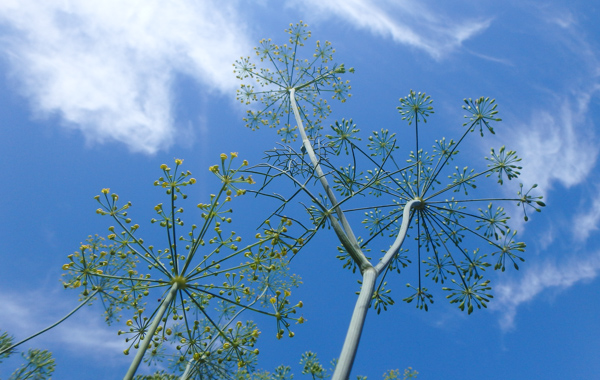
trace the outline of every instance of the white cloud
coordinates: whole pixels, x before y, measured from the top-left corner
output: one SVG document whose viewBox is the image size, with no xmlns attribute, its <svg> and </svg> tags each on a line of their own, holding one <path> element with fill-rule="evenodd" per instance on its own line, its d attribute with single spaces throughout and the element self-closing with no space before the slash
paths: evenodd
<svg viewBox="0 0 600 380">
<path fill-rule="evenodd" d="M 588 104 L 592 93 L 580 95 L 575 103 L 569 99 L 562 99 L 558 104 L 555 112 L 545 111 L 534 112 L 529 123 L 523 123 L 515 128 L 515 134 L 512 140 L 516 142 L 516 149 L 525 164 L 521 172 L 520 180 L 529 185 L 537 184 L 545 192 L 549 191 L 553 182 L 559 182 L 567 188 L 578 184 L 585 180 L 595 165 L 599 151 L 593 131 L 593 123 L 587 118 Z"/>
<path fill-rule="evenodd" d="M 171 83 L 175 72 L 182 73 L 205 84 L 209 89 L 231 93 L 236 86 L 231 66 L 235 59 L 249 50 L 251 46 L 241 22 L 237 18 L 234 3 L 228 4 L 211 0 L 198 2 L 175 0 L 166 2 L 158 0 L 127 0 L 79 1 L 48 0 L 41 2 L 32 0 L 0 1 L 0 34 L 0 48 L 8 58 L 15 80 L 22 85 L 21 92 L 29 98 L 37 113 L 44 115 L 57 114 L 69 127 L 80 129 L 89 141 L 116 140 L 126 144 L 131 150 L 151 153 L 167 147 L 173 142 L 175 131 L 173 124 Z"/>
<path fill-rule="evenodd" d="M 113 361 L 122 362 L 122 350 L 127 347 L 123 337 L 118 336 L 116 332 L 118 327 L 108 327 L 104 322 L 101 306 L 96 305 L 91 307 L 84 306 L 66 320 L 54 328 L 34 338 L 16 350 L 22 351 L 24 347 L 36 347 L 53 350 L 60 349 L 66 349 L 74 353 L 99 360 L 104 360 L 108 357 Z M 74 293 L 69 295 L 74 297 L 68 300 L 60 295 L 41 290 L 35 291 L 21 291 L 17 294 L 13 292 L 4 290 L 0 295 L 0 323 L 1 329 L 14 336 L 16 342 L 51 325 L 60 319 L 77 306 L 77 297 Z"/>
<path fill-rule="evenodd" d="M 580 241 L 585 241 L 593 231 L 597 231 L 599 229 L 598 224 L 600 221 L 600 197 L 597 197 L 590 202 L 586 202 L 586 205 L 589 206 L 585 212 L 573 216 L 572 231 L 575 238 Z"/>
<path fill-rule="evenodd" d="M 353 26 L 369 30 L 373 34 L 390 37 L 396 42 L 421 49 L 437 59 L 457 48 L 466 40 L 488 28 L 491 22 L 491 18 L 472 20 L 465 20 L 457 21 L 452 17 L 442 15 L 438 12 L 434 12 L 421 1 L 404 1 L 400 2 L 363 0 L 306 0 L 294 3 L 317 17 L 332 15 L 344 20 Z"/>
<path fill-rule="evenodd" d="M 600 271 L 600 251 L 585 258 L 573 258 L 558 264 L 550 263 L 540 266 L 526 269 L 520 280 L 503 280 L 495 286 L 495 297 L 494 302 L 490 303 L 490 307 L 502 314 L 499 322 L 502 330 L 510 330 L 514 328 L 517 309 L 520 305 L 529 301 L 548 288 L 566 289 L 581 281 L 594 279 Z"/>
</svg>

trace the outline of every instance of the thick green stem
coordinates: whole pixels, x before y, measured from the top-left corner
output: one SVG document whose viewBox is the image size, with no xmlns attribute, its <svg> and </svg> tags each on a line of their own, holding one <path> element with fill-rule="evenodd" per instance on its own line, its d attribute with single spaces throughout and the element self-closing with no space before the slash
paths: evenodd
<svg viewBox="0 0 600 380">
<path fill-rule="evenodd" d="M 141 338 L 141 343 L 136 355 L 129 368 L 123 380 L 132 380 L 142 360 L 145 353 L 151 342 L 156 330 L 169 306 L 175 297 L 177 293 L 179 285 L 177 282 L 174 282 L 169 292 L 163 301 L 158 310 L 146 334 L 142 340 Z"/>
<path fill-rule="evenodd" d="M 64 321 L 82 307 L 96 295 L 100 290 L 94 290 L 90 295 L 75 308 L 61 319 L 44 329 L 43 329 L 36 333 L 10 346 L 5 348 L 0 351 L 0 355 L 1 355 L 12 350 L 18 346 L 55 327 Z"/>
<path fill-rule="evenodd" d="M 396 239 L 377 266 L 366 269 L 363 273 L 363 279 L 361 288 L 350 323 L 339 360 L 337 364 L 333 375 L 332 380 L 348 380 L 357 351 L 368 309 L 375 290 L 375 285 L 378 277 L 386 268 L 391 260 L 398 252 L 407 234 L 408 228 L 411 218 L 411 209 L 414 207 L 421 207 L 423 204 L 422 200 L 416 199 L 409 202 L 404 206 L 402 223 Z"/>
<path fill-rule="evenodd" d="M 339 359 L 336 365 L 332 380 L 348 380 L 356 354 L 362 331 L 366 317 L 374 291 L 377 278 L 377 271 L 372 267 L 366 269 L 363 273 L 363 279 L 361 289 L 358 297 Z"/>
</svg>

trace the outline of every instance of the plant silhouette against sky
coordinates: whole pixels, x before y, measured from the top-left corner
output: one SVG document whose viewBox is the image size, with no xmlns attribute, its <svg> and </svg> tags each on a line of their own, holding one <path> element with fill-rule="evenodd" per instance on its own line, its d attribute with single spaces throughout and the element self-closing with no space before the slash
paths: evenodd
<svg viewBox="0 0 600 380">
<path fill-rule="evenodd" d="M 522 207 L 526 221 L 529 208 L 539 212 L 544 205 L 540 197 L 524 190 L 522 184 L 514 197 L 488 195 L 490 187 L 478 187 L 479 182 L 488 178 L 500 185 L 519 176 L 521 158 L 507 148 L 492 149 L 484 167 L 458 164 L 459 147 L 472 132 L 495 134 L 493 123 L 500 122 L 495 100 L 484 97 L 464 100 L 465 122 L 457 140 L 441 138 L 428 151 L 419 140 L 419 129 L 434 112 L 431 98 L 424 93 L 411 91 L 401 99 L 398 108 L 401 118 L 414 128 L 414 148 L 403 161 L 398 158 L 399 147 L 396 133 L 386 129 L 373 132 L 364 145 L 359 128 L 349 119 L 338 120 L 326 131 L 322 122 L 331 112 L 327 99 L 332 98 L 345 102 L 350 96 L 350 86 L 340 75 L 355 71 L 333 63 L 333 49 L 329 42 L 318 42 L 311 58 L 304 58 L 303 48 L 310 35 L 306 24 L 301 22 L 288 28 L 289 44 L 277 45 L 270 40 L 262 40 L 256 50 L 258 63 L 245 57 L 235 63 L 235 73 L 243 81 L 237 99 L 251 107 L 244 120 L 253 131 L 264 126 L 276 129 L 282 142 L 275 148 L 266 152 L 266 162 L 243 169 L 260 181 L 260 189 L 251 191 L 277 199 L 278 204 L 270 217 L 286 217 L 309 227 L 296 240 L 305 244 L 322 228 L 332 228 L 340 242 L 338 257 L 346 268 L 359 271 L 362 276 L 359 295 L 333 379 L 345 379 L 349 377 L 368 308 L 372 307 L 379 313 L 394 302 L 387 284 L 388 274 L 401 271 L 413 262 L 417 273 L 417 284 L 407 284 L 410 293 L 402 300 L 427 310 L 435 299 L 426 282 L 441 283 L 449 301 L 470 314 L 476 308 L 485 307 L 492 297 L 490 281 L 485 275 L 488 267 L 504 271 L 508 265 L 518 269 L 526 245 L 516 240 L 516 232 L 507 225 L 510 218 L 501 204 L 515 204 Z M 407 236 L 416 242 L 415 247 L 402 248 Z M 288 194 L 277 187 L 284 179 Z M 362 236 L 355 233 L 362 224 Z M 298 204 L 307 212 L 298 212 Z"/>
<path fill-rule="evenodd" d="M 221 154 L 221 163 L 209 168 L 221 181 L 219 192 L 211 195 L 209 203 L 199 203 L 200 220 L 199 224 L 184 225 L 180 203 L 188 198 L 182 191 L 196 182 L 189 171 L 181 170 L 182 160 L 176 159 L 174 169 L 161 164 L 162 176 L 153 184 L 167 194 L 166 202 L 155 206 L 156 217 L 151 220 L 164 234 L 167 243 L 155 246 L 140 236 L 150 233 L 133 222 L 129 215 L 132 204 L 120 202 L 118 195 L 106 188 L 95 198 L 99 203 L 98 214 L 111 217 L 116 225 L 109 228 L 108 241 L 98 236 L 88 238 L 64 265 L 64 287 L 81 290 L 80 304 L 62 319 L 41 333 L 59 324 L 84 305 L 98 299 L 104 308 L 106 321 L 111 324 L 126 314 L 124 325 L 119 331 L 129 346 L 124 351 L 125 355 L 135 354 L 125 379 L 133 379 L 141 360 L 152 366 L 168 357 L 174 378 L 231 378 L 242 369 L 252 371 L 259 351 L 254 346 L 260 332 L 252 321 L 240 322 L 240 314 L 247 310 L 271 316 L 276 320 L 278 337 L 295 335 L 290 328 L 292 323 L 302 323 L 305 319 L 295 314 L 303 302 L 290 303 L 291 289 L 299 285 L 299 277 L 288 274 L 287 263 L 300 244 L 288 238 L 286 232 L 293 222 L 285 218 L 274 218 L 248 243 L 243 243 L 242 238 L 227 228 L 231 221 L 231 201 L 247 192 L 241 187 L 254 183 L 252 177 L 239 174 L 240 169 L 248 165 L 246 161 L 235 167 L 237 153 Z M 4 342 L 0 354 L 9 352 L 38 333 L 16 344 Z M 148 240 L 155 237 L 152 231 Z M 141 379 L 154 377 L 136 376 Z"/>
<path fill-rule="evenodd" d="M 297 313 L 303 302 L 291 303 L 291 289 L 299 285 L 299 278 L 288 273 L 289 260 L 322 229 L 333 229 L 340 243 L 336 255 L 343 267 L 361 274 L 358 297 L 339 359 L 334 364 L 333 379 L 349 379 L 368 309 L 372 307 L 379 313 L 395 303 L 390 284 L 392 273 L 404 274 L 411 263 L 416 276 L 402 300 L 426 311 L 435 300 L 429 284 L 440 283 L 448 301 L 469 314 L 486 306 L 492 297 L 487 269 L 519 268 L 526 245 L 516 239 L 516 231 L 510 227 L 506 203 L 520 206 L 527 221 L 529 210 L 541 211 L 542 200 L 520 184 L 515 196 L 498 196 L 491 187 L 518 178 L 521 158 L 504 146 L 494 150 L 478 165 L 458 164 L 460 149 L 470 134 L 494 134 L 494 124 L 501 121 L 493 98 L 464 99 L 465 119 L 457 140 L 442 138 L 426 148 L 419 139 L 419 130 L 434 113 L 430 96 L 410 90 L 397 107 L 402 119 L 414 130 L 414 144 L 403 159 L 399 159 L 401 129 L 373 131 L 365 140 L 352 119 L 340 119 L 326 129 L 322 123 L 331 113 L 328 99 L 344 102 L 351 96 L 349 82 L 341 76 L 355 71 L 333 61 L 334 50 L 329 42 L 316 42 L 316 49 L 308 59 L 302 55 L 310 33 L 302 22 L 288 28 L 289 44 L 278 45 L 264 39 L 256 49 L 258 62 L 243 57 L 234 64 L 236 75 L 243 81 L 237 99 L 251 107 L 244 119 L 250 129 L 275 128 L 281 142 L 266 153 L 266 161 L 250 167 L 246 161 L 234 166 L 238 153 L 222 154 L 220 163 L 209 168 L 221 181 L 221 186 L 208 202 L 198 204 L 201 216 L 199 224 L 184 225 L 181 204 L 188 197 L 182 192 L 197 181 L 181 168 L 182 160 L 176 159 L 174 168 L 162 164 L 162 176 L 153 184 L 166 193 L 166 201 L 155 206 L 155 224 L 167 242 L 150 242 L 157 234 L 135 224 L 129 214 L 132 204 L 120 202 L 118 195 L 105 188 L 96 198 L 100 205 L 96 212 L 115 221 L 106 239 L 91 235 L 64 265 L 64 287 L 81 291 L 80 304 L 57 323 L 15 344 L 6 334 L 1 337 L 0 358 L 12 352 L 17 346 L 64 321 L 83 306 L 99 299 L 107 322 L 124 324 L 119 332 L 128 344 L 125 354 L 135 353 L 125 379 L 132 379 L 142 361 L 152 365 L 168 359 L 173 374 L 155 373 L 165 378 L 291 379 L 290 367 L 279 366 L 274 373 L 254 372 L 258 351 L 254 346 L 260 333 L 253 321 L 240 322 L 240 314 L 246 310 L 271 316 L 276 320 L 276 337 L 295 336 L 290 324 L 305 322 Z M 233 198 L 249 193 L 266 196 L 275 201 L 274 209 L 249 244 L 228 228 Z M 302 356 L 303 374 L 324 379 L 326 372 L 312 352 Z M 30 351 L 26 359 L 50 375 L 55 365 L 47 351 Z M 386 379 L 399 378 L 399 371 L 388 371 Z M 404 378 L 416 376 L 416 372 L 407 371 Z M 136 375 L 135 379 L 149 379 L 153 376 Z"/>
</svg>

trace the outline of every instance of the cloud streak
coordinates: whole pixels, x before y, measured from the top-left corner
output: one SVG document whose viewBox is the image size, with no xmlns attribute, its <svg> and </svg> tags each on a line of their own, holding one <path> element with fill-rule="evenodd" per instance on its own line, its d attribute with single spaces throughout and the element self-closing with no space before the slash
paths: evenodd
<svg viewBox="0 0 600 380">
<path fill-rule="evenodd" d="M 580 95 L 575 103 L 568 99 L 560 100 L 556 112 L 544 111 L 534 112 L 529 123 L 518 125 L 515 131 L 517 146 L 517 151 L 525 164 L 521 172 L 520 180 L 530 185 L 536 183 L 546 192 L 550 190 L 552 183 L 557 182 L 567 187 L 575 186 L 585 180 L 594 167 L 599 151 L 593 133 L 593 123 L 587 118 L 588 106 L 592 93 Z"/>
<path fill-rule="evenodd" d="M 554 288 L 562 290 L 567 289 L 582 281 L 591 280 L 598 276 L 600 269 L 600 251 L 585 258 L 571 258 L 559 264 L 549 263 L 527 269 L 520 280 L 501 280 L 500 284 L 495 286 L 495 300 L 490 305 L 492 309 L 501 312 L 499 323 L 502 330 L 507 331 L 514 329 L 517 310 L 520 305 L 528 302 L 547 289 Z"/>
<path fill-rule="evenodd" d="M 0 49 L 8 59 L 14 79 L 19 83 L 21 93 L 29 99 L 36 113 L 42 116 L 58 115 L 66 126 L 80 130 L 89 142 L 116 140 L 125 144 L 133 151 L 152 153 L 170 146 L 176 137 L 171 106 L 173 102 L 171 87 L 175 73 L 182 73 L 204 84 L 207 89 L 230 93 L 237 86 L 231 71 L 231 63 L 251 47 L 233 4 L 225 5 L 212 1 L 193 2 L 182 0 L 163 2 L 156 0 L 142 0 L 87 2 L 11 0 L 0 2 Z"/>
<path fill-rule="evenodd" d="M 123 338 L 117 335 L 114 328 L 107 327 L 103 322 L 101 311 L 98 307 L 84 307 L 64 322 L 21 346 L 16 350 L 23 351 L 23 347 L 35 347 L 55 349 L 66 349 L 78 354 L 92 357 L 98 360 L 106 360 L 107 356 L 116 361 L 121 362 L 122 357 L 121 352 L 127 346 Z M 0 311 L 0 325 L 2 329 L 15 337 L 15 343 L 45 328 L 60 319 L 76 306 L 75 299 L 68 302 L 55 294 L 42 291 L 23 291 L 18 294 L 13 292 L 4 290 L 0 295 L 0 303 L 2 307 Z"/>
<path fill-rule="evenodd" d="M 314 0 L 299 1 L 296 5 L 320 18 L 324 15 L 334 16 L 347 22 L 353 26 L 367 30 L 376 35 L 390 38 L 397 43 L 411 46 L 424 51 L 434 58 L 439 59 L 454 50 L 460 47 L 463 41 L 483 32 L 491 23 L 491 18 L 472 20 L 456 21 L 437 12 L 433 12 L 421 2 L 413 1 L 404 1 L 400 2 L 382 1 L 376 2 L 369 0 L 332 0 L 328 1 Z"/>
<path fill-rule="evenodd" d="M 600 221 L 600 197 L 597 197 L 591 201 L 586 202 L 586 211 L 573 216 L 572 229 L 573 236 L 579 241 L 585 241 L 595 231 L 599 230 L 598 224 Z"/>
</svg>

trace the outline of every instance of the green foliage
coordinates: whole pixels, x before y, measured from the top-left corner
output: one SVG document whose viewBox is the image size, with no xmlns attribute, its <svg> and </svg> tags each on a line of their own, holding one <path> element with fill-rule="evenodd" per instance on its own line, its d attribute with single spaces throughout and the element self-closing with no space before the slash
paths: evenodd
<svg viewBox="0 0 600 380">
<path fill-rule="evenodd" d="M 14 338 L 6 332 L 2 332 L 0 335 L 0 363 L 9 356 L 13 353 L 13 350 L 9 350 L 5 351 L 5 350 L 13 345 Z"/>
<path fill-rule="evenodd" d="M 179 380 L 180 378 L 179 376 L 171 374 L 169 374 L 164 371 L 158 371 L 151 375 L 136 375 L 133 380 Z"/>
<path fill-rule="evenodd" d="M 418 372 L 417 371 L 412 369 L 412 367 L 408 367 L 408 368 L 404 370 L 402 379 L 404 380 L 411 379 L 416 379 L 418 374 Z M 391 370 L 387 372 L 383 375 L 384 380 L 391 380 L 400 379 L 400 374 L 399 370 Z"/>
<path fill-rule="evenodd" d="M 105 188 L 95 199 L 101 204 L 96 213 L 112 218 L 116 225 L 109 228 L 108 243 L 101 237 L 89 237 L 63 266 L 65 288 L 79 289 L 82 297 L 94 297 L 102 302 L 107 322 L 118 321 L 125 310 L 130 314 L 123 329 L 118 331 L 129 345 L 124 354 L 139 348 L 147 364 L 152 365 L 167 359 L 173 373 L 184 374 L 183 378 L 229 377 L 240 368 L 252 369 L 259 351 L 254 346 L 260 333 L 253 321 L 242 322 L 237 319 L 242 311 L 248 310 L 272 316 L 277 322 L 277 336 L 292 335 L 291 322 L 302 323 L 305 319 L 293 316 L 303 303 L 290 303 L 291 289 L 301 283 L 297 277 L 288 273 L 287 263 L 302 243 L 291 238 L 286 231 L 293 225 L 290 219 L 281 216 L 263 224 L 263 232 L 257 234 L 249 243 L 243 244 L 241 237 L 226 227 L 232 222 L 230 205 L 235 197 L 244 195 L 246 191 L 242 186 L 254 183 L 252 177 L 238 173 L 248 162 L 233 167 L 237 153 L 222 154 L 220 163 L 209 168 L 221 181 L 221 186 L 208 202 L 198 204 L 201 222 L 186 228 L 182 216 L 184 210 L 179 203 L 188 199 L 183 189 L 196 183 L 189 171 L 180 170 L 182 160 L 176 159 L 174 169 L 161 164 L 162 176 L 153 184 L 165 192 L 167 201 L 154 206 L 156 216 L 150 221 L 161 229 L 167 243 L 154 246 L 141 237 L 142 228 L 130 218 L 131 201 L 121 205 L 118 195 Z M 144 230 L 146 236 L 155 237 L 159 231 Z M 140 378 L 164 378 L 158 373 L 153 377 Z"/>
<path fill-rule="evenodd" d="M 425 123 L 427 117 L 434 112 L 431 105 L 433 102 L 427 94 L 421 92 L 417 93 L 410 89 L 409 95 L 400 99 L 401 106 L 396 107 L 401 115 L 403 115 L 402 120 L 406 120 L 410 126 L 413 120 L 417 123 L 422 119 Z"/>
<path fill-rule="evenodd" d="M 244 120 L 249 128 L 254 130 L 262 126 L 277 128 L 282 141 L 287 143 L 297 139 L 297 127 L 291 119 L 293 115 L 289 89 L 295 88 L 297 96 L 305 103 L 300 109 L 301 118 L 307 123 L 307 133 L 315 138 L 322 127 L 321 122 L 331 111 L 326 99 L 321 96 L 328 93 L 334 99 L 345 101 L 349 96 L 350 87 L 338 75 L 346 71 L 343 65 L 327 66 L 335 51 L 329 42 L 322 43 L 317 41 L 313 56 L 309 58 L 299 58 L 298 50 L 311 35 L 303 21 L 295 25 L 290 24 L 290 28 L 285 31 L 290 35 L 288 44 L 276 45 L 270 39 L 261 41 L 254 51 L 261 62 L 268 62 L 271 67 L 257 67 L 250 57 L 240 58 L 234 65 L 236 76 L 241 79 L 248 79 L 250 83 L 244 83 L 238 91 L 238 100 L 247 105 L 256 102 L 261 103 L 262 107 L 258 110 L 249 110 Z"/>
<path fill-rule="evenodd" d="M 174 168 L 161 164 L 162 174 L 154 184 L 166 193 L 166 200 L 153 207 L 157 215 L 151 220 L 167 242 L 147 242 L 140 234 L 155 238 L 157 234 L 135 224 L 129 214 L 132 202 L 123 203 L 107 188 L 94 198 L 101 204 L 96 213 L 113 219 L 107 239 L 91 235 L 64 263 L 64 288 L 79 289 L 81 305 L 100 299 L 107 323 L 119 322 L 127 312 L 123 330 L 118 330 L 129 346 L 123 353 L 138 350 L 126 378 L 131 380 L 141 360 L 151 366 L 167 360 L 171 371 L 134 377 L 139 380 L 187 378 L 233 378 L 241 380 L 292 380 L 291 367 L 279 366 L 274 373 L 254 370 L 258 350 L 254 348 L 260 332 L 252 321 L 240 322 L 239 315 L 247 310 L 271 316 L 276 320 L 276 337 L 293 336 L 292 323 L 304 323 L 304 318 L 295 314 L 304 304 L 290 302 L 291 290 L 300 284 L 299 278 L 288 273 L 288 261 L 321 230 L 332 229 L 340 241 L 338 251 L 343 267 L 364 275 L 359 300 L 379 313 L 395 303 L 389 273 L 404 273 L 409 264 L 416 263 L 416 285 L 406 284 L 410 291 L 403 300 L 427 311 L 435 298 L 424 282 L 441 283 L 449 301 L 467 312 L 486 307 L 492 297 L 490 280 L 484 278 L 491 258 L 496 257 L 495 270 L 505 271 L 507 260 L 516 270 L 526 244 L 516 241 L 516 232 L 509 227 L 505 207 L 496 203 L 512 203 L 523 208 L 525 221 L 530 207 L 540 212 L 543 199 L 520 186 L 516 197 L 497 196 L 490 188 L 518 178 L 522 168 L 516 152 L 502 147 L 485 158 L 487 165 L 455 164 L 468 136 L 474 131 L 495 133 L 493 123 L 501 121 L 494 98 L 464 99 L 467 122 L 458 140 L 437 139 L 428 153 L 419 141 L 419 124 L 434 114 L 433 101 L 427 94 L 410 90 L 397 109 L 410 128 L 414 124 L 414 150 L 406 150 L 396 132 L 383 128 L 363 137 L 351 118 L 333 122 L 329 134 L 323 132 L 323 121 L 332 112 L 327 98 L 344 102 L 351 96 L 349 83 L 340 77 L 348 71 L 343 64 L 332 63 L 334 50 L 330 43 L 317 41 L 315 50 L 306 57 L 301 50 L 311 35 L 303 21 L 288 28 L 289 45 L 263 40 L 255 50 L 259 63 L 248 57 L 235 61 L 234 72 L 243 82 L 236 98 L 250 107 L 244 119 L 248 128 L 255 130 L 262 126 L 274 127 L 283 143 L 266 152 L 266 162 L 250 167 L 246 161 L 234 167 L 235 153 L 221 155 L 221 162 L 208 168 L 222 183 L 207 203 L 199 203 L 200 221 L 187 227 L 183 220 L 184 189 L 196 183 L 190 172 L 181 170 L 182 160 L 176 159 Z M 267 196 L 279 203 L 248 244 L 230 228 L 233 199 L 248 192 Z M 10 378 L 47 379 L 55 367 L 49 352 L 31 349 L 24 357 L 28 362 Z M 306 352 L 301 358 L 302 374 L 322 380 L 329 375 L 313 352 Z M 334 377 L 342 366 L 347 378 L 359 339 L 354 337 L 353 348 L 343 352 Z M 12 338 L 5 333 L 0 336 L 0 361 L 12 352 Z M 400 379 L 399 370 L 385 372 L 384 380 Z M 293 185 L 282 191 L 271 189 L 283 180 Z M 416 378 L 417 372 L 408 367 L 402 379 Z M 381 251 L 382 255 L 374 262 L 364 253 Z M 356 236 L 351 225 L 363 226 L 363 236 Z M 498 176 L 495 183 L 481 185 L 490 176 Z M 301 148 L 288 145 L 300 137 Z M 258 178 L 258 189 L 246 189 Z M 362 297 L 364 288 L 370 288 L 367 298 Z M 403 249 L 406 236 L 412 245 Z"/>
<path fill-rule="evenodd" d="M 302 367 L 302 374 L 307 375 L 311 375 L 313 379 L 324 379 L 326 375 L 326 371 L 319 362 L 316 354 L 311 352 L 305 352 L 302 356 L 300 363 Z"/>
<path fill-rule="evenodd" d="M 326 370 L 320 362 L 316 353 L 308 351 L 301 355 L 300 365 L 302 369 L 301 374 L 314 380 L 319 379 L 326 379 L 330 378 L 337 363 L 335 359 L 331 361 L 332 369 Z M 274 370 L 273 374 L 267 371 L 261 370 L 250 373 L 245 369 L 241 369 L 236 375 L 236 380 L 292 380 L 294 377 L 290 367 L 281 365 Z M 400 370 L 390 370 L 383 374 L 384 380 L 389 380 L 400 379 Z M 417 378 L 418 372 L 410 367 L 404 370 L 402 379 L 404 380 Z M 358 375 L 356 380 L 367 380 L 367 376 L 362 376 Z M 147 380 L 153 380 L 150 376 Z M 139 380 L 146 380 L 145 378 Z"/>
<path fill-rule="evenodd" d="M 25 362 L 10 375 L 9 380 L 24 380 L 28 379 L 35 380 L 43 380 L 50 379 L 55 367 L 55 361 L 50 352 L 46 350 L 34 349 L 29 349 L 27 353 L 23 353 L 21 354 Z M 16 352 L 13 345 L 14 338 L 6 332 L 1 332 L 0 337 L 0 362 Z"/>
<path fill-rule="evenodd" d="M 483 137 L 483 125 L 493 134 L 495 133 L 489 122 L 498 122 L 502 120 L 494 116 L 499 112 L 496 110 L 497 106 L 494 99 L 481 97 L 473 101 L 471 98 L 463 100 L 465 104 L 461 107 L 470 114 L 463 116 L 469 119 L 469 122 L 464 123 L 463 126 L 470 125 L 473 127 L 479 127 L 481 136 Z"/>
<path fill-rule="evenodd" d="M 274 126 L 281 122 L 290 130 L 295 130 L 293 138 L 284 137 L 283 141 L 288 142 L 301 135 L 303 146 L 298 152 L 286 144 L 267 152 L 267 162 L 244 170 L 261 179 L 263 185 L 257 193 L 272 196 L 276 193 L 281 204 L 277 210 L 283 209 L 306 196 L 311 203 L 306 224 L 312 225 L 302 238 L 310 237 L 324 226 L 333 227 L 342 244 L 339 248 L 344 267 L 354 271 L 372 265 L 364 254 L 369 248 L 383 244 L 382 252 L 392 254 L 393 260 L 386 259 L 385 267 L 373 294 L 372 305 L 378 312 L 395 303 L 385 280 L 388 272 L 406 267 L 412 260 L 417 263 L 417 285 L 407 285 L 413 291 L 404 300 L 426 310 L 435 297 L 423 283 L 426 278 L 443 283 L 450 280 L 454 287 L 444 287 L 450 301 L 469 313 L 475 308 L 485 307 L 491 297 L 489 281 L 483 279 L 491 257 L 498 257 L 494 268 L 504 271 L 507 257 L 518 270 L 516 262 L 524 260 L 516 254 L 524 251 L 525 244 L 514 240 L 515 234 L 509 227 L 505 208 L 495 204 L 499 202 L 531 207 L 538 211 L 544 206 L 540 196 L 532 196 L 521 188 L 516 197 L 494 196 L 490 183 L 479 185 L 485 178 L 496 175 L 498 184 L 518 178 L 521 167 L 516 152 L 503 148 L 492 150 L 486 166 L 472 164 L 450 166 L 451 162 L 458 160 L 460 151 L 470 133 L 478 130 L 482 137 L 485 130 L 495 134 L 493 123 L 499 122 L 497 104 L 490 98 L 465 99 L 465 128 L 458 140 L 437 139 L 430 153 L 424 150 L 419 139 L 419 128 L 434 112 L 431 96 L 411 90 L 397 108 L 408 126 L 414 126 L 415 141 L 414 150 L 408 152 L 405 164 L 397 157 L 401 146 L 395 132 L 385 129 L 372 132 L 363 146 L 360 130 L 349 118 L 333 123 L 329 134 L 321 135 L 322 121 L 327 114 L 314 111 L 325 103 L 319 95 L 331 93 L 337 98 L 337 90 L 343 83 L 345 96 L 338 98 L 345 102 L 350 87 L 336 75 L 343 74 L 343 65 L 324 66 L 324 62 L 332 62 L 333 49 L 327 49 L 327 54 L 314 54 L 313 59 L 303 59 L 301 50 L 310 34 L 302 22 L 287 31 L 291 34 L 290 45 L 279 46 L 265 40 L 257 50 L 262 66 L 256 66 L 249 58 L 235 64 L 238 76 L 243 82 L 239 94 L 250 88 L 247 80 L 260 82 L 261 92 L 242 98 L 247 104 L 262 103 L 264 111 L 249 111 L 247 121 L 254 129 L 259 124 Z M 402 254 L 399 246 L 390 252 L 391 243 L 384 241 L 389 237 L 399 239 L 404 233 L 417 243 L 408 253 Z M 280 189 L 268 191 L 280 177 L 294 184 L 294 191 L 287 197 Z M 365 237 L 355 236 L 350 225 L 362 212 Z M 408 215 L 404 211 L 408 204 L 413 205 Z M 405 233 L 401 229 L 403 223 L 409 226 Z M 492 248 L 489 252 L 481 251 L 486 247 Z M 467 248 L 483 243 L 481 247 Z"/>
<path fill-rule="evenodd" d="M 36 380 L 41 380 L 50 379 L 51 374 L 54 373 L 55 363 L 51 353 L 46 350 L 30 349 L 27 354 L 23 353 L 22 355 L 26 362 L 10 376 L 9 380 L 23 380 L 27 379 Z"/>
</svg>

